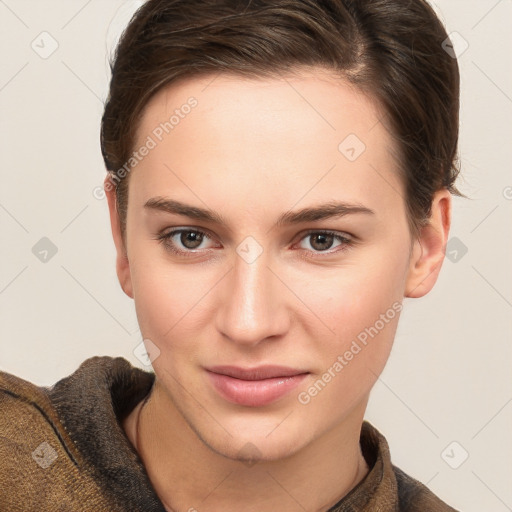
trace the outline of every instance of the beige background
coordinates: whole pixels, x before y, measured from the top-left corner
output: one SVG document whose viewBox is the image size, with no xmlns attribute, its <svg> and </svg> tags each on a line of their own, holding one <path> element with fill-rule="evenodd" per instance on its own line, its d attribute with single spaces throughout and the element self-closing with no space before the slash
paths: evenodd
<svg viewBox="0 0 512 512">
<path fill-rule="evenodd" d="M 105 199 L 94 197 L 105 176 L 98 141 L 99 124 L 109 76 L 106 55 L 137 2 L 115 0 L 0 0 L 0 130 L 1 152 L 0 224 L 1 232 L 0 293 L 0 368 L 45 386 L 74 371 L 83 360 L 94 355 L 119 355 L 144 368 L 133 352 L 141 341 L 132 302 L 122 294 L 115 275 L 114 254 Z M 461 155 L 464 178 L 458 183 L 471 200 L 455 199 L 449 253 L 434 291 L 423 299 L 406 299 L 393 353 L 373 391 L 367 416 L 388 438 L 394 463 L 424 483 L 457 509 L 469 512 L 512 510 L 512 435 L 511 337 L 512 279 L 512 246 L 510 223 L 512 204 L 511 146 L 512 72 L 510 65 L 512 0 L 437 0 L 436 7 L 451 32 L 456 31 L 462 77 Z M 40 238 L 47 237 L 58 251 L 41 262 L 48 244 Z"/>
</svg>

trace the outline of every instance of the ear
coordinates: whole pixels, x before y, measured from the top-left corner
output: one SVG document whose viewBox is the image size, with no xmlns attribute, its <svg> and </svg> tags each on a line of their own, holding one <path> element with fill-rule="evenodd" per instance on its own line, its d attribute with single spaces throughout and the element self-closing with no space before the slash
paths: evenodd
<svg viewBox="0 0 512 512">
<path fill-rule="evenodd" d="M 130 267 L 124 240 L 122 234 L 120 220 L 117 208 L 116 188 L 110 179 L 110 174 L 104 179 L 104 188 L 108 203 L 112 233 L 117 253 L 116 260 L 116 270 L 119 282 L 123 290 L 129 297 L 133 298 L 133 292 L 131 278 Z"/>
<path fill-rule="evenodd" d="M 430 218 L 427 225 L 421 228 L 419 237 L 414 241 L 406 283 L 405 292 L 405 297 L 417 298 L 426 295 L 433 287 L 438 277 L 444 258 L 451 221 L 451 194 L 446 188 L 436 191 L 433 198 Z"/>
</svg>

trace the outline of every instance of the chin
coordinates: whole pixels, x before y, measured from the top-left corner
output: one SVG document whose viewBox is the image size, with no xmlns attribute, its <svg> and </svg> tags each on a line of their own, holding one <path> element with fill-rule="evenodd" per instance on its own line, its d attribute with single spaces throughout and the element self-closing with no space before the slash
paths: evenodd
<svg viewBox="0 0 512 512">
<path fill-rule="evenodd" d="M 232 444 L 215 446 L 218 443 L 207 444 L 211 449 L 217 453 L 229 459 L 243 463 L 249 466 L 263 462 L 271 462 L 285 459 L 293 455 L 300 450 L 301 446 L 297 443 L 289 443 L 294 446 L 284 445 L 280 440 L 276 443 L 272 443 L 264 439 L 260 440 L 256 439 L 251 440 L 243 439 L 235 439 Z"/>
<path fill-rule="evenodd" d="M 269 434 L 268 429 L 263 433 L 246 427 L 239 429 L 237 434 L 235 429 L 229 431 L 234 432 L 231 436 L 225 432 L 221 437 L 213 437 L 211 429 L 205 432 L 201 432 L 195 430 L 197 435 L 206 446 L 216 453 L 226 458 L 236 461 L 242 462 L 249 466 L 259 462 L 270 462 L 284 459 L 293 455 L 305 447 L 308 443 L 305 439 L 305 435 L 292 435 L 290 431 L 282 426 Z M 281 433 L 276 431 L 281 428 Z"/>
</svg>

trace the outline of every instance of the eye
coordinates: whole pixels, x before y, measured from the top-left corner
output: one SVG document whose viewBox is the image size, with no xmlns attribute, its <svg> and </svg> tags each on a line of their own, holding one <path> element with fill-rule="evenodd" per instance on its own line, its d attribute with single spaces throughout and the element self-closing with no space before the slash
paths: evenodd
<svg viewBox="0 0 512 512">
<path fill-rule="evenodd" d="M 321 254 L 322 253 L 333 254 L 347 249 L 352 244 L 352 240 L 349 236 L 331 231 L 309 231 L 301 240 L 301 248 L 313 253 Z M 339 241 L 338 245 L 334 245 L 338 250 L 330 250 L 333 246 L 335 241 Z"/>
<path fill-rule="evenodd" d="M 162 243 L 167 250 L 179 256 L 185 257 L 194 255 L 202 250 L 214 248 L 204 245 L 212 238 L 204 231 L 188 228 L 178 228 L 158 234 L 156 238 Z M 311 254 L 307 257 L 320 257 L 324 255 L 331 255 L 348 249 L 353 243 L 352 238 L 348 235 L 332 231 L 317 231 L 313 230 L 306 233 L 301 239 L 300 248 Z M 337 241 L 338 245 L 332 245 Z M 333 248 L 334 246 L 335 250 L 329 250 Z"/>
<path fill-rule="evenodd" d="M 166 249 L 176 254 L 185 256 L 189 253 L 194 254 L 195 250 L 207 249 L 210 247 L 206 247 L 202 244 L 211 237 L 203 231 L 186 228 L 180 228 L 165 232 L 158 235 L 157 238 L 164 245 Z"/>
</svg>

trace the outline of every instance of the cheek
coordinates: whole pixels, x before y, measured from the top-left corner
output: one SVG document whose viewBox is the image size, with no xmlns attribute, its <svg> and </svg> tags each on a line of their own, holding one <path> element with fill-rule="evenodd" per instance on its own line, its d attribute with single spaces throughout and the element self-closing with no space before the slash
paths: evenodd
<svg viewBox="0 0 512 512">
<path fill-rule="evenodd" d="M 341 356 L 343 365 L 355 368 L 371 368 L 375 373 L 380 373 L 389 355 L 392 345 L 401 309 L 401 298 L 393 293 L 389 288 L 383 287 L 379 289 L 374 287 L 345 294 L 340 293 L 327 302 L 318 305 L 324 323 L 330 327 L 331 333 L 324 329 L 328 334 L 320 337 L 316 335 L 318 341 L 319 359 L 327 369 Z"/>
<path fill-rule="evenodd" d="M 364 287 L 358 292 L 344 293 L 340 290 L 328 300 L 323 302 L 323 320 L 335 331 L 323 336 L 316 335 L 315 353 L 310 355 L 311 361 L 316 361 L 314 377 L 298 397 L 299 403 L 313 408 L 318 411 L 332 411 L 333 421 L 339 421 L 366 398 L 378 377 L 384 369 L 392 347 L 401 309 L 401 298 L 395 294 L 394 286 L 388 286 L 381 281 L 378 287 L 368 288 Z M 322 307 L 318 302 L 317 307 Z"/>
<path fill-rule="evenodd" d="M 407 269 L 408 255 L 406 250 L 379 247 L 374 253 L 370 252 L 356 264 L 344 267 L 324 275 L 321 279 L 316 278 L 314 287 L 305 282 L 299 293 L 306 297 L 308 308 L 316 314 L 311 320 L 305 323 L 309 338 L 317 341 L 309 348 L 316 351 L 317 369 L 321 374 L 338 362 L 334 371 L 337 376 L 343 374 L 343 378 L 335 379 L 340 385 L 343 380 L 359 383 L 369 388 L 383 369 L 390 353 L 402 306 L 404 281 Z"/>
<path fill-rule="evenodd" d="M 165 339 L 173 336 L 175 332 L 185 324 L 179 320 L 185 318 L 190 311 L 193 305 L 200 298 L 200 291 L 197 284 L 191 286 L 194 280 L 188 282 L 188 287 L 182 272 L 172 271 L 172 267 L 163 263 L 157 258 L 151 258 L 147 253 L 142 260 L 135 255 L 131 264 L 131 273 L 135 307 L 140 328 L 144 337 L 152 340 L 158 345 L 165 343 Z"/>
<path fill-rule="evenodd" d="M 131 270 L 135 307 L 139 326 L 143 337 L 152 341 L 160 349 L 162 359 L 172 366 L 175 356 L 181 354 L 194 361 L 201 348 L 197 341 L 204 337 L 204 332 L 211 328 L 215 313 L 215 305 L 212 301 L 212 291 L 219 277 L 216 273 L 200 271 L 195 265 L 173 265 L 159 252 L 146 249 L 144 253 L 134 254 Z"/>
<path fill-rule="evenodd" d="M 301 297 L 312 312 L 316 313 L 317 322 L 323 324 L 323 333 L 345 340 L 372 325 L 391 308 L 391 316 L 393 304 L 402 301 L 408 261 L 406 252 L 397 249 L 395 255 L 391 249 L 387 255 L 385 251 L 375 249 L 374 254 L 367 254 L 357 262 L 353 261 L 345 266 L 316 273 L 315 278 L 303 279 L 295 279 L 297 296 Z"/>
</svg>

